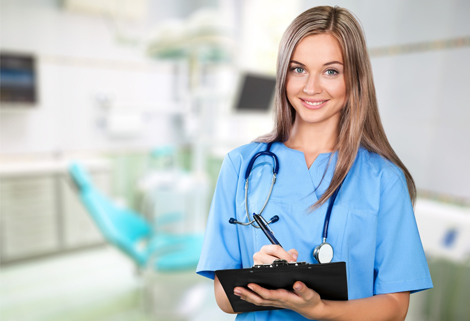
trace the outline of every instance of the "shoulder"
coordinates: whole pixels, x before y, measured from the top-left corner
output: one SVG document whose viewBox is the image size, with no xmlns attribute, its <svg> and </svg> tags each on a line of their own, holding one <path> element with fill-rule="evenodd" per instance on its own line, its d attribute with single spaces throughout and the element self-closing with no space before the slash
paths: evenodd
<svg viewBox="0 0 470 321">
<path fill-rule="evenodd" d="M 405 188 L 407 188 L 406 178 L 403 172 L 399 167 L 389 160 L 374 152 L 369 151 L 362 147 L 360 147 L 357 154 L 355 162 L 353 166 L 353 170 L 355 174 L 359 174 L 361 178 L 367 178 L 371 180 L 375 180 L 380 186 L 381 190 L 385 189 L 389 184 L 398 183 Z"/>
<path fill-rule="evenodd" d="M 261 145 L 263 145 L 263 143 L 255 142 L 251 142 L 251 143 L 240 146 L 230 151 L 228 154 L 230 158 L 234 158 L 246 156 L 251 154 L 261 148 Z"/>
<path fill-rule="evenodd" d="M 227 154 L 225 158 L 225 162 L 229 162 L 232 165 L 236 172 L 240 172 L 241 167 L 248 161 L 249 162 L 252 157 L 258 152 L 262 150 L 264 144 L 257 142 L 253 142 L 248 144 L 243 145 L 234 149 Z"/>
<path fill-rule="evenodd" d="M 347 193 L 344 196 L 344 201 L 347 202 L 348 206 L 362 212 L 378 213 L 379 209 L 383 206 L 384 197 L 386 194 L 389 199 L 391 195 L 397 195 L 397 199 L 409 201 L 409 194 L 406 179 L 403 172 L 397 165 L 378 154 L 361 147 L 358 152 L 355 161 L 346 178 L 345 183 Z"/>
</svg>

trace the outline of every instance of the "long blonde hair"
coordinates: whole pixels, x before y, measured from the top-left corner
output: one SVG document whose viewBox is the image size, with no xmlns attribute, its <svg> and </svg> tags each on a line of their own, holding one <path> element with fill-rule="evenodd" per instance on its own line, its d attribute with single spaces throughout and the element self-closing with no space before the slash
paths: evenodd
<svg viewBox="0 0 470 321">
<path fill-rule="evenodd" d="M 296 112 L 289 102 L 286 95 L 286 81 L 289 62 L 298 43 L 307 36 L 326 33 L 335 37 L 341 46 L 344 61 L 347 96 L 345 106 L 341 109 L 340 130 L 336 147 L 338 154 L 335 171 L 329 186 L 318 201 L 312 205 L 312 210 L 325 203 L 339 186 L 346 176 L 354 162 L 360 146 L 385 158 L 397 165 L 404 173 L 407 182 L 410 198 L 414 204 L 416 197 L 416 189 L 414 181 L 411 175 L 392 148 L 386 136 L 380 119 L 373 78 L 371 65 L 363 32 L 359 22 L 350 11 L 344 8 L 325 6 L 320 6 L 309 9 L 298 16 L 290 25 L 285 32 L 280 43 L 277 66 L 277 77 L 274 103 L 275 107 L 275 126 L 272 132 L 254 140 L 260 142 L 287 141 L 294 123 Z"/>
</svg>

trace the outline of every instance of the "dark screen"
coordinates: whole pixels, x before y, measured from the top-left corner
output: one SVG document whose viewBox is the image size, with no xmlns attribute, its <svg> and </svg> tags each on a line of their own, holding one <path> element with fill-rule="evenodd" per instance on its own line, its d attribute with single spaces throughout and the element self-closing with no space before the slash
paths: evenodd
<svg viewBox="0 0 470 321">
<path fill-rule="evenodd" d="M 32 104 L 36 102 L 36 81 L 34 59 L 32 56 L 8 54 L 2 53 L 0 55 L 0 98 L 1 102 L 16 103 L 23 103 Z"/>
<path fill-rule="evenodd" d="M 276 81 L 274 77 L 266 76 L 262 76 L 250 74 L 246 74 L 243 79 L 241 89 L 236 106 L 236 111 L 268 111 L 270 107 L 271 102 L 275 88 Z"/>
</svg>

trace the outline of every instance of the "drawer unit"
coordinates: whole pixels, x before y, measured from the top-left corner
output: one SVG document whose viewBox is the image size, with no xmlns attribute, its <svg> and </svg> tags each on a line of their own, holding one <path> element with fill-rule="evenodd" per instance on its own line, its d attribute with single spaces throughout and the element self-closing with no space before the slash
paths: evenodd
<svg viewBox="0 0 470 321">
<path fill-rule="evenodd" d="M 8 260 L 54 252 L 60 250 L 58 216 L 58 200 L 56 190 L 56 177 L 52 176 L 40 176 L 42 177 L 23 178 L 19 179 L 11 178 L 0 179 L 0 183 L 1 203 L 0 201 L 1 223 L 1 248 L 2 260 Z"/>
<path fill-rule="evenodd" d="M 18 164 L 11 165 L 9 169 L 3 165 L 0 169 L 0 264 L 79 248 L 94 245 L 103 244 L 104 240 L 90 216 L 81 203 L 67 172 L 68 165 L 64 163 L 52 164 L 48 163 L 44 170 L 39 170 L 40 166 L 33 166 L 23 165 L 23 171 Z M 109 195 L 110 187 L 110 176 L 109 167 L 106 161 L 96 161 L 94 166 L 87 166 L 93 181 L 97 188 Z"/>
</svg>

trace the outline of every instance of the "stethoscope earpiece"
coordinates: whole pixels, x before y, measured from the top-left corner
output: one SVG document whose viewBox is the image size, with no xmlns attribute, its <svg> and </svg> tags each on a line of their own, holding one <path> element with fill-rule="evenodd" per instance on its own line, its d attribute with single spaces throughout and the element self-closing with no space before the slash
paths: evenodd
<svg viewBox="0 0 470 321">
<path fill-rule="evenodd" d="M 253 221 L 246 223 L 240 222 L 234 218 L 230 218 L 229 221 L 230 224 L 251 225 Z M 277 215 L 275 215 L 268 221 L 265 223 L 269 224 L 277 222 L 279 220 L 279 216 Z"/>
<path fill-rule="evenodd" d="M 270 220 L 269 222 L 268 220 L 268 224 L 274 223 L 278 221 L 279 220 L 279 216 L 277 215 L 273 216 Z"/>
</svg>

